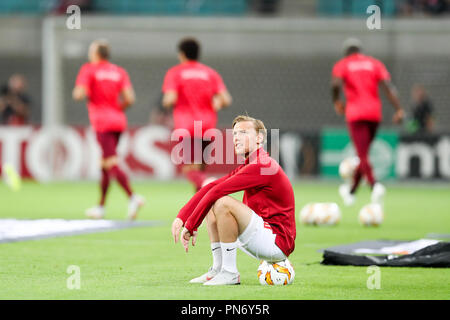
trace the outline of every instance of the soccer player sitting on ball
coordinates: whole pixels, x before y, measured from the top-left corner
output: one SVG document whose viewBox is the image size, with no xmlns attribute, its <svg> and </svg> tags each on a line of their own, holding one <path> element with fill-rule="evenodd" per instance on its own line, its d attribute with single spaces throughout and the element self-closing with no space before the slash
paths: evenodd
<svg viewBox="0 0 450 320">
<path fill-rule="evenodd" d="M 233 122 L 233 138 L 235 153 L 245 157 L 245 162 L 227 175 L 201 188 L 181 210 L 172 225 L 172 233 L 176 243 L 180 239 L 187 253 L 190 239 L 195 246 L 197 229 L 206 216 L 208 234 L 210 239 L 213 259 L 213 264 L 209 271 L 197 278 L 192 279 L 190 283 L 202 283 L 206 285 L 225 285 L 240 284 L 240 276 L 236 264 L 236 249 L 239 248 L 254 258 L 271 262 L 283 261 L 294 251 L 296 233 L 294 193 L 290 181 L 280 166 L 263 148 L 264 141 L 266 137 L 267 131 L 262 121 L 246 116 L 237 116 Z M 244 190 L 243 202 L 239 201 L 227 195 Z"/>
</svg>

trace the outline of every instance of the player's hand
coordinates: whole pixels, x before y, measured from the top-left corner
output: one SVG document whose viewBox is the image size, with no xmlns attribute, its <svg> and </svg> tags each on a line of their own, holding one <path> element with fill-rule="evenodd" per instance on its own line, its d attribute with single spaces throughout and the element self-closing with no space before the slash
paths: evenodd
<svg viewBox="0 0 450 320">
<path fill-rule="evenodd" d="M 334 102 L 334 106 L 335 110 L 338 115 L 344 115 L 345 113 L 345 105 L 342 100 L 338 100 Z"/>
<path fill-rule="evenodd" d="M 185 228 L 184 227 L 181 236 L 181 240 L 186 252 L 188 252 L 189 242 L 190 238 L 192 238 L 192 246 L 195 246 L 198 232 L 196 231 L 193 232 L 193 235 Z"/>
<path fill-rule="evenodd" d="M 195 246 L 197 238 L 198 232 L 196 231 L 193 232 L 192 241 L 192 246 Z"/>
<path fill-rule="evenodd" d="M 183 228 L 181 235 L 181 241 L 186 252 L 188 252 L 189 245 L 189 241 L 192 236 L 189 231 L 185 228 Z M 194 240 L 193 241 L 194 243 Z"/>
<path fill-rule="evenodd" d="M 182 228 L 184 223 L 183 222 L 179 217 L 175 218 L 172 224 L 172 234 L 174 238 L 175 243 L 177 243 L 179 239 L 180 235 L 181 228 Z"/>
<path fill-rule="evenodd" d="M 222 109 L 223 105 L 222 106 L 222 102 L 220 98 L 216 96 L 214 96 L 212 102 L 213 109 L 216 113 L 217 112 Z"/>
<path fill-rule="evenodd" d="M 394 113 L 393 118 L 393 122 L 396 124 L 398 124 L 402 122 L 404 118 L 404 113 L 403 109 L 399 109 Z"/>
</svg>

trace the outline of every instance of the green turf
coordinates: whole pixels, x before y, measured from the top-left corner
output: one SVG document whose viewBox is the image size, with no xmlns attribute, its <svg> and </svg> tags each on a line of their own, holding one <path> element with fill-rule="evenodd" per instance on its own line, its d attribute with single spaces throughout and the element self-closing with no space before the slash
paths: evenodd
<svg viewBox="0 0 450 320">
<path fill-rule="evenodd" d="M 368 276 L 366 267 L 337 267 L 320 265 L 321 255 L 316 250 L 334 245 L 370 239 L 419 239 L 430 233 L 450 233 L 450 187 L 389 185 L 385 209 L 385 222 L 378 228 L 365 228 L 359 225 L 357 219 L 358 210 L 370 199 L 367 187 L 360 191 L 356 205 L 350 209 L 342 207 L 343 219 L 337 227 L 309 227 L 297 224 L 296 251 L 289 257 L 296 270 L 295 282 L 289 287 L 263 287 L 257 281 L 256 272 L 259 262 L 239 251 L 238 256 L 238 267 L 241 274 L 241 286 L 207 287 L 187 283 L 190 279 L 206 271 L 211 262 L 208 239 L 204 226 L 200 227 L 198 243 L 187 255 L 180 244 L 174 245 L 170 232 L 170 224 L 180 208 L 192 194 L 192 188 L 185 182 L 142 182 L 134 184 L 136 190 L 147 198 L 148 202 L 139 216 L 139 220 L 158 220 L 163 222 L 161 226 L 129 229 L 118 231 L 14 243 L 0 244 L 0 299 L 448 299 L 450 291 L 450 269 L 402 268 L 381 268 L 381 290 L 369 290 L 366 285 Z M 15 193 L 0 184 L 0 218 L 52 218 L 83 219 L 84 209 L 96 203 L 99 189 L 95 183 L 64 183 L 38 184 L 29 182 L 24 184 L 20 192 Z M 337 193 L 337 183 L 309 183 L 294 184 L 297 212 L 309 201 L 332 201 L 341 203 Z M 127 204 L 125 196 L 115 184 L 110 191 L 107 206 L 107 219 L 124 219 Z M 81 271 L 81 290 L 67 290 L 66 281 L 69 276 L 66 272 L 69 265 L 78 265 Z"/>
</svg>

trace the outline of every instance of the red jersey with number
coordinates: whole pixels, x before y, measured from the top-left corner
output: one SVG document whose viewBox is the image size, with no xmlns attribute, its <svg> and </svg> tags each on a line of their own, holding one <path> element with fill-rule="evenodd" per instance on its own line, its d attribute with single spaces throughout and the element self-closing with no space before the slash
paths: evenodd
<svg viewBox="0 0 450 320">
<path fill-rule="evenodd" d="M 122 90 L 132 87 L 128 74 L 123 68 L 107 61 L 102 61 L 98 63 L 87 63 L 82 66 L 78 74 L 76 81 L 76 86 L 83 86 L 87 90 L 88 100 L 87 104 L 90 122 L 96 132 L 115 131 L 124 131 L 127 127 L 127 121 L 126 116 L 120 105 L 120 94 Z"/>
<path fill-rule="evenodd" d="M 227 175 L 207 185 L 198 191 L 180 211 L 178 215 L 191 234 L 198 228 L 216 200 L 224 196 L 240 191 L 244 191 L 243 203 L 263 218 L 264 222 L 269 224 L 276 236 L 275 243 L 287 257 L 294 250 L 296 234 L 295 213 L 295 202 L 293 188 L 287 176 L 277 162 L 269 156 L 267 152 L 260 148 L 252 153 L 243 164 Z"/>
<path fill-rule="evenodd" d="M 227 89 L 220 75 L 213 69 L 197 61 L 189 61 L 177 65 L 168 70 L 165 76 L 162 89 L 163 93 L 174 90 L 177 94 L 177 100 L 173 109 L 174 129 L 186 129 L 189 133 L 191 137 L 201 137 L 206 130 L 216 127 L 217 119 L 217 113 L 213 110 L 212 100 L 214 95 Z M 202 130 L 194 130 L 194 121 L 201 121 L 202 126 Z"/>
<path fill-rule="evenodd" d="M 382 118 L 382 106 L 378 90 L 378 83 L 383 80 L 390 80 L 390 75 L 383 63 L 372 57 L 364 55 L 360 53 L 355 53 L 343 58 L 336 63 L 333 68 L 332 75 L 343 80 L 344 86 L 344 90 L 347 102 L 345 112 L 347 121 L 349 122 L 362 120 L 380 122 Z"/>
</svg>

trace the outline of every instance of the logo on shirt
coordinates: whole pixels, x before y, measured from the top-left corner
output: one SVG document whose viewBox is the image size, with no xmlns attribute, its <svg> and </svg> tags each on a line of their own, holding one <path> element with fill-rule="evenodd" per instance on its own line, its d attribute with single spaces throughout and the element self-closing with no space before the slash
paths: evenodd
<svg viewBox="0 0 450 320">
<path fill-rule="evenodd" d="M 120 74 L 116 71 L 104 70 L 100 70 L 96 72 L 95 75 L 96 80 L 100 81 L 104 80 L 108 80 L 112 81 L 117 82 L 120 80 Z"/>
<path fill-rule="evenodd" d="M 209 76 L 208 76 L 207 72 L 203 71 L 204 70 L 186 69 L 188 70 L 183 70 L 181 73 L 181 78 L 185 80 L 190 79 L 196 79 L 205 80 L 205 81 L 209 80 Z"/>
<path fill-rule="evenodd" d="M 372 62 L 370 61 L 353 61 L 348 63 L 348 70 L 352 72 L 356 71 L 360 71 L 364 70 L 368 71 L 372 71 L 374 70 L 374 66 Z"/>
</svg>

